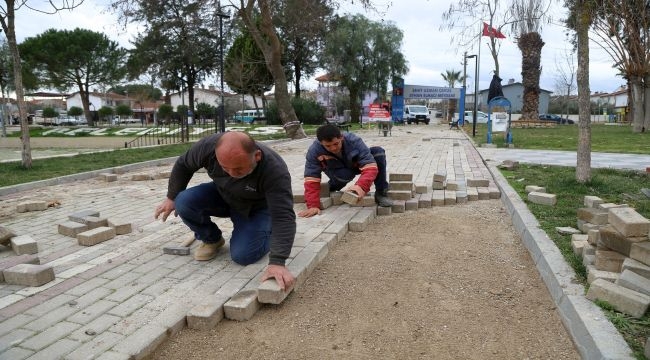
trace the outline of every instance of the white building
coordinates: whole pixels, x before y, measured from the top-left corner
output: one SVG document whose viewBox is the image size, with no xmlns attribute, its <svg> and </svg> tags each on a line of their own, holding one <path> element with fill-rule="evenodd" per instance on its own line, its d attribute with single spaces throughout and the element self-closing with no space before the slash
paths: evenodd
<svg viewBox="0 0 650 360">
<path fill-rule="evenodd" d="M 221 105 L 221 91 L 214 88 L 214 86 L 209 86 L 207 89 L 198 87 L 194 89 L 194 107 L 199 103 L 205 103 L 212 106 L 217 107 Z M 187 91 L 177 92 L 169 94 L 170 105 L 171 104 L 175 111 L 179 105 L 189 105 L 189 95 Z M 243 102 L 246 109 L 255 109 L 255 103 L 251 95 L 242 95 L 224 92 L 224 101 L 227 99 L 235 99 Z M 261 98 L 257 98 L 257 107 L 262 109 L 262 102 Z"/>
</svg>

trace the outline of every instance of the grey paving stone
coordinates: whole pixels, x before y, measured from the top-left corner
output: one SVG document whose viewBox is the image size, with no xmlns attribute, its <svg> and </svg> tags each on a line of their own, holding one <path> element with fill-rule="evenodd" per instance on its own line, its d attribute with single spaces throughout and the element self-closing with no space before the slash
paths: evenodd
<svg viewBox="0 0 650 360">
<path fill-rule="evenodd" d="M 129 355 L 135 359 L 141 359 L 151 354 L 168 336 L 166 328 L 156 325 L 145 325 L 137 330 L 132 335 L 127 337 L 114 346 L 111 350 Z"/>
<path fill-rule="evenodd" d="M 114 345 L 123 340 L 125 336 L 109 332 L 103 332 L 80 346 L 70 353 L 65 356 L 66 360 L 84 360 L 93 358 L 109 349 Z"/>
<path fill-rule="evenodd" d="M 22 360 L 27 358 L 33 354 L 34 352 L 30 350 L 24 349 L 17 347 L 12 347 L 3 352 L 0 352 L 0 360 Z"/>
<path fill-rule="evenodd" d="M 69 322 L 59 322 L 42 332 L 20 343 L 21 347 L 36 351 L 40 350 L 48 346 L 65 337 L 69 333 L 77 329 L 80 325 Z"/>
<path fill-rule="evenodd" d="M 0 353 L 5 351 L 15 344 L 19 344 L 29 338 L 36 334 L 36 332 L 23 329 L 17 329 L 13 331 L 6 334 L 0 338 Z"/>
<path fill-rule="evenodd" d="M 84 343 L 92 339 L 96 334 L 100 334 L 121 320 L 121 318 L 116 316 L 107 314 L 103 314 L 97 318 L 87 324 L 72 332 L 67 338 Z"/>
</svg>

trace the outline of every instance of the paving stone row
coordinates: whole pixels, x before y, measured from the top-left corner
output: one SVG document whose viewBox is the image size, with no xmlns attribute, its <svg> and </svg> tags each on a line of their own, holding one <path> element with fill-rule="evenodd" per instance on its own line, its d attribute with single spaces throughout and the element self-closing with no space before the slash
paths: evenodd
<svg viewBox="0 0 650 360">
<path fill-rule="evenodd" d="M 139 168 L 133 166 L 101 172 L 89 179 L 10 193 L 2 197 L 0 208 L 3 218 L 1 225 L 19 236 L 28 235 L 38 243 L 38 254 L 18 255 L 9 249 L 0 252 L 0 264 L 13 261 L 20 256 L 25 263 L 36 259 L 54 270 L 55 279 L 40 286 L 29 286 L 0 283 L 0 359 L 53 358 L 79 359 L 83 358 L 128 359 L 144 357 L 170 336 L 186 326 L 200 329 L 212 327 L 225 317 L 237 320 L 249 319 L 265 303 L 279 303 L 289 294 L 273 287 L 273 282 L 259 283 L 268 258 L 247 266 L 240 266 L 231 261 L 228 251 L 223 251 L 211 262 L 199 262 L 188 256 L 164 254 L 161 248 L 179 244 L 189 233 L 179 218 L 170 218 L 165 224 L 153 219 L 153 209 L 165 197 L 167 180 L 160 174 L 170 170 L 173 163 L 171 159 L 162 165 Z M 412 198 L 397 201 L 397 205 L 387 211 L 401 212 L 434 205 L 433 175 L 439 171 L 446 173 L 446 180 L 461 187 L 468 179 L 482 179 L 494 186 L 494 181 L 469 141 L 462 134 L 422 127 L 413 127 L 409 136 L 418 141 L 398 142 L 371 132 L 360 133 L 369 145 L 382 145 L 387 150 L 389 173 L 412 175 Z M 381 210 L 372 204 L 364 207 L 337 203 L 329 197 L 333 204 L 320 216 L 297 220 L 298 231 L 288 265 L 298 280 L 295 287 L 299 287 L 328 252 L 349 231 L 364 231 Z M 70 214 L 92 209 L 111 221 L 131 224 L 132 230 L 89 246 L 81 246 L 76 239 L 59 232 L 58 227 L 68 221 Z M 302 174 L 306 149 L 313 139 L 277 143 L 273 145 L 285 159 L 292 173 L 292 188 L 295 194 L 303 193 Z M 43 210 L 16 212 L 18 204 L 29 201 L 44 201 L 53 205 Z M 215 218 L 227 239 L 232 227 L 230 220 Z M 197 173 L 189 186 L 210 180 L 204 173 Z M 405 136 L 406 128 L 395 128 L 392 137 Z M 137 173 L 147 180 L 135 180 L 132 173 Z M 296 212 L 303 208 L 305 204 L 296 203 Z M 456 204 L 457 193 L 454 189 L 453 199 Z"/>
</svg>

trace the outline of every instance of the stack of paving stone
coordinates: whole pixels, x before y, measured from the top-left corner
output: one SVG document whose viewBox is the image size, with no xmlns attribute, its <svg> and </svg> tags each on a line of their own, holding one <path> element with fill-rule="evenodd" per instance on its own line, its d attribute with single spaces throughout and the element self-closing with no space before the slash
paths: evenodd
<svg viewBox="0 0 650 360">
<path fill-rule="evenodd" d="M 111 220 L 100 217 L 100 212 L 93 210 L 85 210 L 69 215 L 68 220 L 58 225 L 58 233 L 67 236 L 77 238 L 79 245 L 86 246 L 92 246 L 113 238 L 118 235 L 127 234 L 131 232 L 132 228 L 131 224 L 127 222 Z"/>
<path fill-rule="evenodd" d="M 609 302 L 616 310 L 638 318 L 644 315 L 650 304 L 650 221 L 625 204 L 604 203 L 600 198 L 593 196 L 585 196 L 584 207 L 577 210 L 578 221 L 577 225 L 581 232 L 572 235 L 571 243 L 574 253 L 578 256 L 582 256 L 583 262 L 587 269 L 590 286 L 586 297 L 592 301 L 597 299 Z"/>
<path fill-rule="evenodd" d="M 445 172 L 436 172 L 433 177 L 432 188 L 432 206 L 436 206 L 451 205 L 459 203 L 465 203 L 469 201 L 495 199 L 499 199 L 501 194 L 499 189 L 487 179 L 478 179 L 468 178 L 464 181 L 448 180 Z"/>
<path fill-rule="evenodd" d="M 4 282 L 8 284 L 28 286 L 41 286 L 55 279 L 54 272 L 52 267 L 48 265 L 41 265 L 40 260 L 36 254 L 38 253 L 38 246 L 36 241 L 29 235 L 21 235 L 17 236 L 13 231 L 0 226 L 0 245 L 11 247 L 16 256 L 11 256 L 0 260 L 0 282 Z"/>
</svg>

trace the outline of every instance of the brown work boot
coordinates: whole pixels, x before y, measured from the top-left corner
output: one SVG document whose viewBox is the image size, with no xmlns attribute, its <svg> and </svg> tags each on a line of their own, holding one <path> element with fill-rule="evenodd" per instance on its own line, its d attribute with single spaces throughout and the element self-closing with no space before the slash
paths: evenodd
<svg viewBox="0 0 650 360">
<path fill-rule="evenodd" d="M 222 236 L 219 241 L 215 243 L 206 243 L 202 242 L 195 251 L 194 255 L 194 259 L 198 261 L 207 261 L 212 259 L 216 257 L 219 248 L 224 247 L 225 241 Z"/>
</svg>

